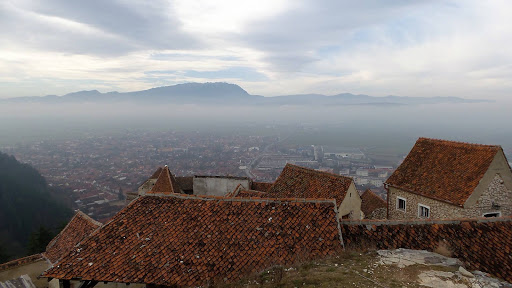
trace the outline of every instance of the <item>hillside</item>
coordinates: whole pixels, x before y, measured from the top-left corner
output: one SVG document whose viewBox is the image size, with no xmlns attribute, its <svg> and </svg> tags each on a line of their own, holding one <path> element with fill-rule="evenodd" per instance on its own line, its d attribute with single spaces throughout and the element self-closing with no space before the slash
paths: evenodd
<svg viewBox="0 0 512 288">
<path fill-rule="evenodd" d="M 29 165 L 20 163 L 13 157 L 0 152 L 0 249 L 11 258 L 24 256 L 27 252 L 27 245 L 31 234 L 40 231 L 42 227 L 46 228 L 55 233 L 59 226 L 68 221 L 72 215 L 72 211 L 53 197 L 45 180 L 38 172 L 38 171 Z"/>
</svg>

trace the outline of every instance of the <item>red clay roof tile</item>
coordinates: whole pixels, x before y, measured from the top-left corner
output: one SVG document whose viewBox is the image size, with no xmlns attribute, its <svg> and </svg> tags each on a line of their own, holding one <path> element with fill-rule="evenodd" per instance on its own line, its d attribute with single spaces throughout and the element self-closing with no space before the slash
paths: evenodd
<svg viewBox="0 0 512 288">
<path fill-rule="evenodd" d="M 269 194 L 265 192 L 253 190 L 242 190 L 232 197 L 246 198 L 253 197 L 264 198 L 269 197 Z"/>
<path fill-rule="evenodd" d="M 342 203 L 349 188 L 353 180 L 352 178 L 314 170 L 290 164 L 287 164 L 277 179 L 267 192 L 270 197 L 281 198 L 318 198 L 335 199 L 338 206 Z"/>
<path fill-rule="evenodd" d="M 79 210 L 62 231 L 47 245 L 46 250 L 43 254 L 50 262 L 55 263 L 63 256 L 70 252 L 71 249 L 81 241 L 101 226 L 102 224 L 96 221 L 80 211 Z"/>
<path fill-rule="evenodd" d="M 265 192 L 267 192 L 272 185 L 274 183 L 262 182 L 252 182 L 251 185 L 250 189 L 253 190 Z"/>
<path fill-rule="evenodd" d="M 463 206 L 465 202 L 470 196 L 489 167 L 495 156 L 502 148 L 499 146 L 475 144 L 426 138 L 419 138 L 414 146 L 403 162 L 385 183 L 391 186 L 426 197 L 443 201 L 454 205 Z"/>
<path fill-rule="evenodd" d="M 387 208 L 387 202 L 372 191 L 368 188 L 361 196 L 361 209 L 363 213 L 367 216 L 377 209 L 382 208 Z"/>
<path fill-rule="evenodd" d="M 335 253 L 342 248 L 334 200 L 310 202 L 269 199 L 250 200 L 238 198 L 202 197 L 180 194 L 171 194 L 165 197 L 143 196 L 133 201 L 108 223 L 76 247 L 55 266 L 44 273 L 43 277 L 129 283 L 141 283 L 171 286 L 197 286 L 221 282 L 232 282 L 273 265 L 288 265 L 300 260 L 307 260 Z"/>
</svg>

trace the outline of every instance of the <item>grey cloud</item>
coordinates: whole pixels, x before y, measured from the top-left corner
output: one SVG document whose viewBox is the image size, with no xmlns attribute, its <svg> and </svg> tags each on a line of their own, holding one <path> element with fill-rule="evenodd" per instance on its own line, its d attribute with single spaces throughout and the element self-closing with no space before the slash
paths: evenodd
<svg viewBox="0 0 512 288">
<path fill-rule="evenodd" d="M 268 55 L 266 60 L 279 70 L 295 71 L 307 64 L 315 61 L 314 53 L 323 48 L 335 45 L 343 46 L 348 45 L 355 32 L 359 30 L 403 16 L 407 9 L 417 8 L 426 1 L 379 1 L 375 0 L 365 1 L 334 0 L 318 1 L 313 1 L 301 2 L 302 6 L 292 9 L 263 22 L 252 23 L 246 32 L 237 40 L 264 52 Z"/>
<path fill-rule="evenodd" d="M 172 8 L 167 2 L 159 1 L 137 2 L 102 1 L 96 0 L 81 1 L 73 0 L 48 0 L 19 6 L 15 9 L 11 9 L 6 5 L 0 6 L 0 15 L 5 16 L 0 21 L 2 34 L 10 37 L 12 41 L 22 41 L 34 47 L 71 53 L 100 54 L 119 54 L 140 49 L 189 49 L 199 46 L 199 40 L 181 31 L 181 24 L 173 14 Z M 84 24 L 104 33 L 86 33 L 48 23 L 36 16 L 38 15 L 56 17 Z"/>
</svg>

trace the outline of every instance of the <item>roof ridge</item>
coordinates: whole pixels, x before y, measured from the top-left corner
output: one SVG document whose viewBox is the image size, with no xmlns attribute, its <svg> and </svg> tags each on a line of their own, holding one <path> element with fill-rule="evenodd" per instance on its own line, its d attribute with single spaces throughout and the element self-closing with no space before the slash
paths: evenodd
<svg viewBox="0 0 512 288">
<path fill-rule="evenodd" d="M 476 148 L 478 147 L 485 148 L 501 148 L 501 145 L 494 145 L 475 143 L 461 141 L 449 140 L 434 138 L 420 137 L 416 142 L 416 143 L 420 141 L 427 141 L 442 144 L 452 145 L 459 146 L 472 146 Z"/>
<path fill-rule="evenodd" d="M 139 199 L 145 197 L 160 197 L 164 198 L 167 197 L 171 197 L 183 199 L 200 200 L 214 200 L 230 202 L 247 202 L 253 200 L 262 200 L 260 201 L 253 201 L 256 202 L 261 202 L 280 203 L 284 202 L 305 203 L 332 203 L 336 205 L 335 199 L 319 198 L 266 198 L 254 197 L 244 198 L 228 197 L 208 195 L 194 195 L 174 193 L 169 193 L 165 194 L 161 193 L 156 193 L 154 194 L 146 195 L 139 197 Z"/>
<path fill-rule="evenodd" d="M 104 225 L 102 223 L 94 219 L 80 210 L 77 210 L 77 214 L 79 214 L 83 217 L 88 221 L 96 225 L 100 226 Z"/>
<path fill-rule="evenodd" d="M 68 227 L 75 219 L 76 218 L 80 216 L 81 217 L 85 220 L 99 227 L 103 226 L 101 225 L 103 224 L 95 220 L 78 209 L 75 214 L 68 222 L 64 228 L 49 242 L 45 248 L 45 252 L 49 249 L 54 246 L 56 242 L 60 239 L 61 236 Z"/>
</svg>

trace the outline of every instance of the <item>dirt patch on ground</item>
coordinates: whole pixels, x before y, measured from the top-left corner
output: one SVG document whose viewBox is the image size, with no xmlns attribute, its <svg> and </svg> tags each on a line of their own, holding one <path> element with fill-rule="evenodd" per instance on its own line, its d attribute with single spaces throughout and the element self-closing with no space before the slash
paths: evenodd
<svg viewBox="0 0 512 288">
<path fill-rule="evenodd" d="M 219 286 L 220 287 L 265 287 L 269 288 L 286 287 L 383 287 L 391 288 L 396 287 L 450 287 L 457 288 L 470 287 L 474 288 L 481 287 L 512 287 L 512 285 L 490 277 L 484 273 L 478 272 L 471 273 L 464 270 L 464 276 L 460 271 L 460 261 L 431 252 L 402 249 L 364 252 L 345 252 L 336 256 L 318 261 L 304 263 L 290 267 L 274 267 L 235 284 Z"/>
</svg>

